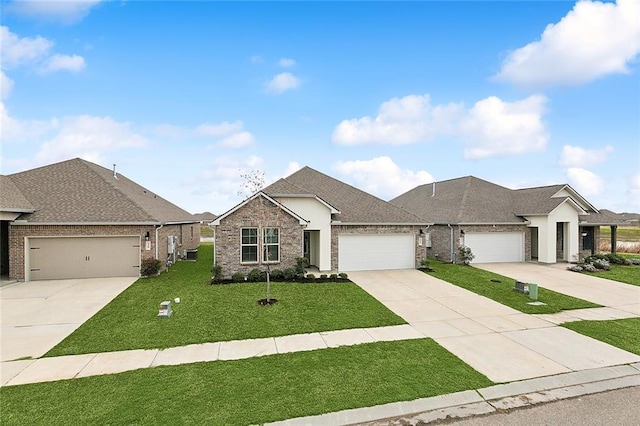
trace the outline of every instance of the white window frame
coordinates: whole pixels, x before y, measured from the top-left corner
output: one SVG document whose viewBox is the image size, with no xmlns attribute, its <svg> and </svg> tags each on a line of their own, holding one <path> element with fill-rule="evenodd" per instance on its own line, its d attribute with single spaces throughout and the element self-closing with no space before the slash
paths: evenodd
<svg viewBox="0 0 640 426">
<path fill-rule="evenodd" d="M 243 227 L 240 231 L 240 264 L 255 264 L 259 263 L 260 244 L 259 237 L 259 227 Z M 245 261 L 244 258 L 244 247 L 255 247 L 256 250 L 255 255 L 255 260 L 251 260 Z M 244 230 L 255 230 L 255 243 L 244 243 Z M 251 235 L 248 236 L 251 237 Z"/>
<path fill-rule="evenodd" d="M 264 227 L 262 230 L 262 235 L 263 239 L 262 242 L 263 248 L 262 246 L 263 263 L 271 264 L 280 263 L 280 229 L 277 227 Z M 267 242 L 267 232 L 270 230 L 275 230 L 276 232 L 277 242 Z M 268 259 L 267 255 L 269 247 L 273 247 L 274 246 L 276 247 L 277 259 Z"/>
</svg>

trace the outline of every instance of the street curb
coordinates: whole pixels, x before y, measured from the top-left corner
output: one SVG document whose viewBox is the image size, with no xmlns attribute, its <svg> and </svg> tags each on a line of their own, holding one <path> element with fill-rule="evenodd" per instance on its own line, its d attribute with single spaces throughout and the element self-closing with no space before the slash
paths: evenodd
<svg viewBox="0 0 640 426">
<path fill-rule="evenodd" d="M 489 414 L 501 410 L 505 410 L 624 388 L 640 386 L 640 364 L 632 364 L 579 371 L 491 386 L 483 389 L 472 390 L 403 402 L 392 403 L 357 409 L 352 409 L 312 416 L 291 419 L 265 424 L 271 426 L 334 425 L 365 425 L 370 426 L 393 425 L 414 425 L 418 423 L 427 423 L 450 418 L 460 419 L 477 415 Z"/>
</svg>

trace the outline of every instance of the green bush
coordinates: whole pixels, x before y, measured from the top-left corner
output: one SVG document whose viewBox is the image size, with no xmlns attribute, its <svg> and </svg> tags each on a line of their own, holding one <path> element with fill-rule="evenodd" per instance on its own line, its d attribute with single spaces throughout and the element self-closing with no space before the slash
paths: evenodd
<svg viewBox="0 0 640 426">
<path fill-rule="evenodd" d="M 338 276 L 342 279 L 347 279 L 348 277 L 347 273 L 341 272 L 343 273 L 339 273 Z"/>
<path fill-rule="evenodd" d="M 339 276 L 335 273 L 331 273 L 333 274 L 330 274 L 329 278 L 333 280 L 336 280 L 338 277 Z"/>
<path fill-rule="evenodd" d="M 303 275 L 305 269 L 308 265 L 308 261 L 307 259 L 303 257 L 298 257 L 300 258 L 296 258 L 296 266 L 295 270 L 297 275 Z"/>
<path fill-rule="evenodd" d="M 214 265 L 212 269 L 213 281 L 217 282 L 221 281 L 223 277 L 222 272 L 222 267 L 218 265 Z"/>
<path fill-rule="evenodd" d="M 237 272 L 233 274 L 231 278 L 233 282 L 244 282 L 245 280 L 245 276 L 241 272 Z"/>
<path fill-rule="evenodd" d="M 293 280 L 295 279 L 298 274 L 297 274 L 295 269 L 293 268 L 285 268 L 283 272 L 283 278 L 288 281 Z"/>
<path fill-rule="evenodd" d="M 459 248 L 459 259 L 464 265 L 468 265 L 474 260 L 475 256 L 470 248 L 465 246 L 463 246 Z"/>
<path fill-rule="evenodd" d="M 284 273 L 282 270 L 278 269 L 274 269 L 270 271 L 270 279 L 273 280 L 283 280 L 284 278 Z"/>
<path fill-rule="evenodd" d="M 314 274 L 310 273 L 311 274 L 307 274 L 306 277 L 309 280 L 315 280 L 316 278 Z"/>
<path fill-rule="evenodd" d="M 247 280 L 251 282 L 258 282 L 265 281 L 266 279 L 266 272 L 260 270 L 256 268 L 254 268 L 249 272 L 247 276 Z"/>
<path fill-rule="evenodd" d="M 327 274 L 321 274 L 320 277 L 320 279 L 327 279 L 328 275 L 327 277 Z"/>
<path fill-rule="evenodd" d="M 162 264 L 160 260 L 151 258 L 146 258 L 142 260 L 140 272 L 142 276 L 148 277 L 157 275 L 159 272 Z"/>
</svg>

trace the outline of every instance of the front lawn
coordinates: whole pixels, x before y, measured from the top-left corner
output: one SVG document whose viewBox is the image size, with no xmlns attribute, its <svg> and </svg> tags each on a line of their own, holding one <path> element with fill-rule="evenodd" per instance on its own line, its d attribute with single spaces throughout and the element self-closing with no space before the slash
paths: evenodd
<svg viewBox="0 0 640 426">
<path fill-rule="evenodd" d="M 604 342 L 633 353 L 640 355 L 640 318 L 625 319 L 602 321 L 580 321 L 565 323 L 562 326 L 582 334 Z"/>
<path fill-rule="evenodd" d="M 397 325 L 405 322 L 353 283 L 271 283 L 271 297 L 280 300 L 277 304 L 268 307 L 258 306 L 257 301 L 265 297 L 265 283 L 247 283 L 224 285 L 209 285 L 212 256 L 212 245 L 201 245 L 197 262 L 179 262 L 158 277 L 140 279 L 58 345 L 45 355 L 50 356 L 138 349 L 165 348 L 198 343 L 267 337 L 342 329 Z M 169 318 L 157 318 L 159 302 L 172 301 L 173 315 Z M 177 296 L 181 299 L 180 303 L 173 302 Z"/>
<path fill-rule="evenodd" d="M 269 356 L 235 361 L 223 361 L 137 370 L 118 374 L 0 388 L 2 404 L 1 424 L 52 425 L 57 424 L 170 424 L 247 425 L 400 401 L 410 400 L 489 386 L 493 383 L 430 339 L 372 343 L 355 346 Z"/>
<path fill-rule="evenodd" d="M 526 295 L 513 290 L 515 279 L 506 277 L 470 266 L 432 261 L 431 265 L 435 271 L 428 274 L 468 290 L 525 313 L 532 314 L 541 314 L 556 313 L 564 310 L 599 307 L 599 305 L 539 287 L 538 294 L 538 300 L 546 305 L 528 305 L 532 300 Z"/>
<path fill-rule="evenodd" d="M 582 272 L 594 276 L 630 284 L 640 286 L 640 266 L 634 265 L 623 265 L 611 264 L 611 269 L 608 271 L 599 270 L 596 272 Z"/>
</svg>

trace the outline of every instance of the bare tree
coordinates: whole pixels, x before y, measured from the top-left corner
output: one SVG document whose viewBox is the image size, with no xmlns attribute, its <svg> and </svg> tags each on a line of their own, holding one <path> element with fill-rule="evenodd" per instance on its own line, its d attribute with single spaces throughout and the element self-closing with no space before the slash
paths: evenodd
<svg viewBox="0 0 640 426">
<path fill-rule="evenodd" d="M 237 194 L 240 196 L 244 196 L 247 198 L 257 192 L 264 188 L 265 182 L 265 172 L 258 170 L 253 170 L 248 172 L 239 174 L 243 181 Z"/>
</svg>

